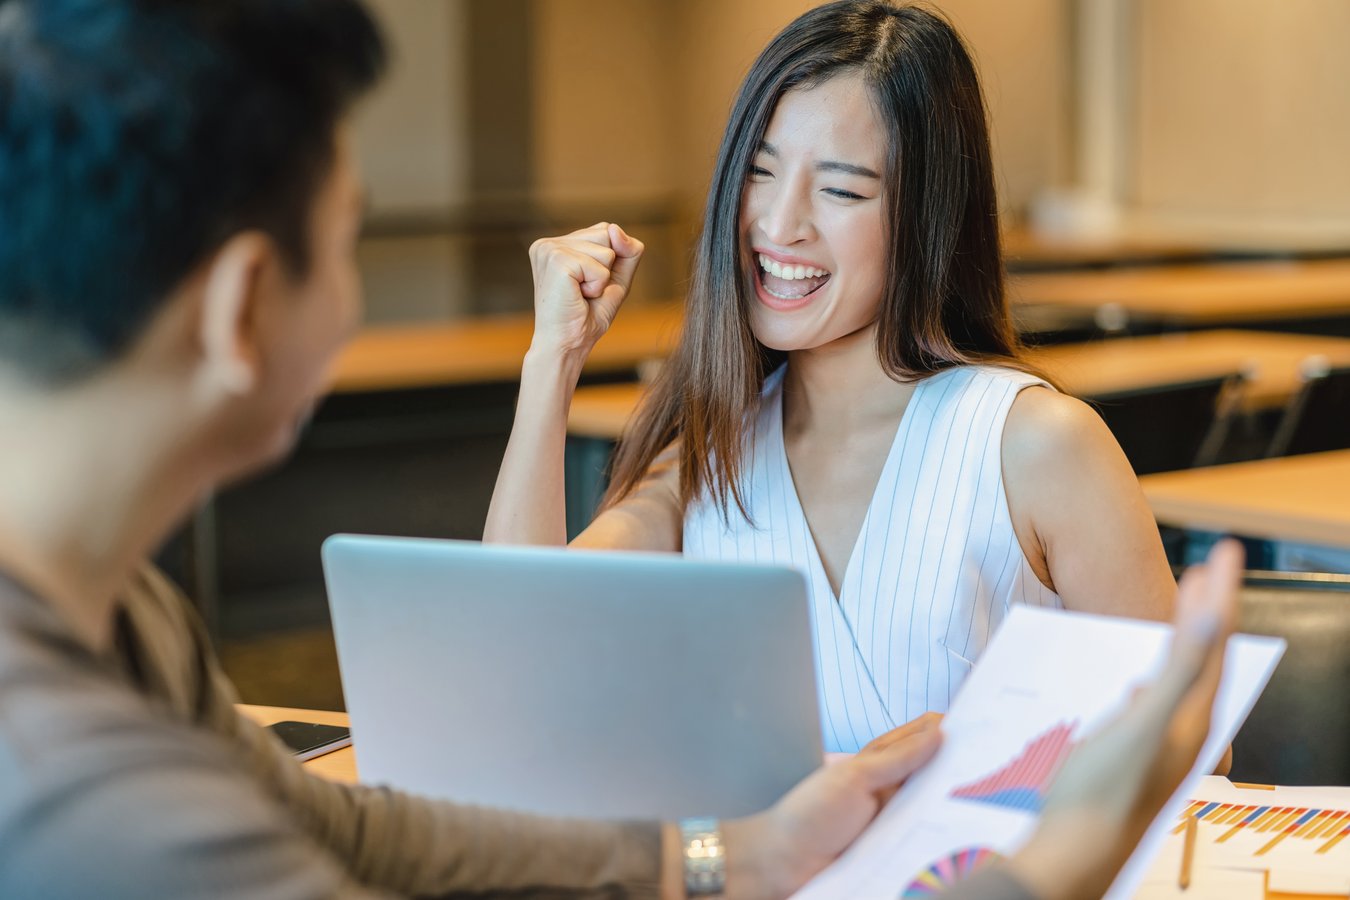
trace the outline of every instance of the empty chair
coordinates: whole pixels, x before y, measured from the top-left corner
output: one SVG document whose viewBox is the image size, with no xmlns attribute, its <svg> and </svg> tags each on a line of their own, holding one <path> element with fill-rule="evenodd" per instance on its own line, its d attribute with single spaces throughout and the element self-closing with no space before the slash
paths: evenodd
<svg viewBox="0 0 1350 900">
<path fill-rule="evenodd" d="M 1313 358 L 1303 367 L 1303 386 L 1289 402 L 1279 423 L 1266 455 L 1273 457 L 1326 451 L 1350 448 L 1350 367 L 1330 368 L 1324 359 Z"/>
<path fill-rule="evenodd" d="M 1237 413 L 1243 376 L 1236 374 L 1096 395 L 1083 398 L 1095 407 L 1121 446 L 1137 475 L 1179 470 L 1214 463 Z"/>
<path fill-rule="evenodd" d="M 1350 576 L 1249 572 L 1241 596 L 1239 629 L 1244 632 L 1278 636 L 1288 640 L 1288 648 L 1265 691 L 1234 741 L 1231 780 L 1284 785 L 1350 785 L 1350 646 Z"/>
</svg>

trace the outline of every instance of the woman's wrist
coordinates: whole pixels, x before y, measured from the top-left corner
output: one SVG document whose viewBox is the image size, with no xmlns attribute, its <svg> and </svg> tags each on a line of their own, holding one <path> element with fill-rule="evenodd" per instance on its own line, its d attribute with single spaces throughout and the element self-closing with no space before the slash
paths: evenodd
<svg viewBox="0 0 1350 900">
<path fill-rule="evenodd" d="M 541 339 L 539 335 L 535 335 L 525 356 L 522 371 L 523 378 L 528 374 L 539 376 L 555 375 L 573 384 L 577 382 L 592 347 L 576 348 L 566 347 L 551 341 Z"/>
<path fill-rule="evenodd" d="M 585 363 L 587 354 L 576 351 L 569 351 L 547 345 L 532 344 L 523 361 L 521 373 L 522 391 L 553 393 L 559 392 L 569 404 Z"/>
</svg>

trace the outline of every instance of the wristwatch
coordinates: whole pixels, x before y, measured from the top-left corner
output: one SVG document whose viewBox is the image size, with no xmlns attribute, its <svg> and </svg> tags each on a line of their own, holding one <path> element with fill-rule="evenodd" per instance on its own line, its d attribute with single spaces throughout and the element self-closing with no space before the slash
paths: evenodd
<svg viewBox="0 0 1350 900">
<path fill-rule="evenodd" d="M 712 818 L 692 818 L 681 820 L 679 824 L 683 849 L 683 865 L 686 896 L 690 898 L 717 898 L 723 894 L 725 886 L 725 849 L 717 820 Z"/>
</svg>

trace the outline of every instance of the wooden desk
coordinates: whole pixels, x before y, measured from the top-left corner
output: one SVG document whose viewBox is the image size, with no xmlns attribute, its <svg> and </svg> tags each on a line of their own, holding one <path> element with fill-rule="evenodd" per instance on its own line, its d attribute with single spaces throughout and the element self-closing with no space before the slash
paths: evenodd
<svg viewBox="0 0 1350 900">
<path fill-rule="evenodd" d="M 1094 309 L 1113 304 L 1137 316 L 1188 327 L 1280 319 L 1350 316 L 1350 260 L 1337 259 L 1315 261 L 1156 266 L 1081 272 L 1037 273 L 1009 276 L 1009 294 L 1015 304 Z"/>
<path fill-rule="evenodd" d="M 238 704 L 239 711 L 262 726 L 290 720 L 349 727 L 350 723 L 346 713 L 340 712 L 298 709 Z M 303 764 L 307 770 L 338 782 L 354 783 L 358 781 L 353 747 L 349 746 L 309 760 Z"/>
<path fill-rule="evenodd" d="M 1338 451 L 1145 476 L 1139 481 L 1159 523 L 1173 526 L 1223 532 L 1276 541 L 1299 542 L 1350 548 L 1350 451 Z"/>
<path fill-rule="evenodd" d="M 517 380 L 533 334 L 532 314 L 483 318 L 440 324 L 367 328 L 353 340 L 339 358 L 332 377 L 333 392 L 349 393 Z M 646 360 L 667 355 L 678 340 L 683 312 L 681 303 L 656 306 L 624 308 L 616 318 L 613 328 L 600 340 L 587 362 L 588 373 L 632 369 Z"/>
<path fill-rule="evenodd" d="M 1263 318 L 1350 314 L 1350 260 L 1308 262 L 1154 267 L 1105 271 L 1022 275 L 1009 280 L 1014 295 L 1022 303 L 1093 309 L 1114 302 L 1135 313 L 1192 323 L 1254 320 Z M 532 337 L 532 315 L 514 315 L 432 325 L 371 327 L 362 332 L 342 354 L 333 372 L 332 390 L 345 393 L 515 380 Z M 683 314 L 680 303 L 624 309 L 588 361 L 588 372 L 630 370 L 646 360 L 667 355 L 677 342 Z"/>
<path fill-rule="evenodd" d="M 1252 376 L 1244 388 L 1244 405 L 1253 411 L 1281 406 L 1300 386 L 1300 368 L 1309 357 L 1323 356 L 1332 365 L 1350 365 L 1350 338 L 1321 337 L 1250 331 L 1216 330 L 1060 345 L 1030 350 L 1029 360 L 1060 381 L 1066 389 L 1078 396 L 1091 396 L 1246 371 Z M 569 435 L 616 441 L 642 394 L 638 384 L 590 386 L 577 391 L 569 416 Z"/>
<path fill-rule="evenodd" d="M 1028 357 L 1077 396 L 1089 396 L 1216 376 L 1242 370 L 1251 376 L 1244 388 L 1244 405 L 1251 411 L 1281 406 L 1301 387 L 1301 366 L 1312 357 L 1323 357 L 1330 365 L 1350 365 L 1350 338 L 1312 336 L 1252 331 L 1214 330 L 1060 345 L 1031 350 Z"/>
<path fill-rule="evenodd" d="M 240 703 L 239 710 L 260 724 L 267 725 L 278 721 L 291 720 L 340 725 L 350 725 L 346 713 L 246 705 Z M 357 781 L 353 748 L 349 747 L 308 761 L 303 765 L 309 770 L 336 781 L 353 783 Z M 1266 900 L 1320 900 L 1309 895 L 1274 893 L 1267 891 Z"/>
</svg>

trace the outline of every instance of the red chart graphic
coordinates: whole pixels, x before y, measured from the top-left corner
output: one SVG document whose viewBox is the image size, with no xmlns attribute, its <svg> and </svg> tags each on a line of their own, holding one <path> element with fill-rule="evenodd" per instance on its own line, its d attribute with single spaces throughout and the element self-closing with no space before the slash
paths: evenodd
<svg viewBox="0 0 1350 900">
<path fill-rule="evenodd" d="M 953 790 L 951 797 L 1035 814 L 1041 811 L 1049 785 L 1065 759 L 1076 745 L 1071 736 L 1079 723 L 1073 722 L 1056 725 L 1027 744 L 1021 753 L 1004 767 L 981 779 Z"/>
</svg>

